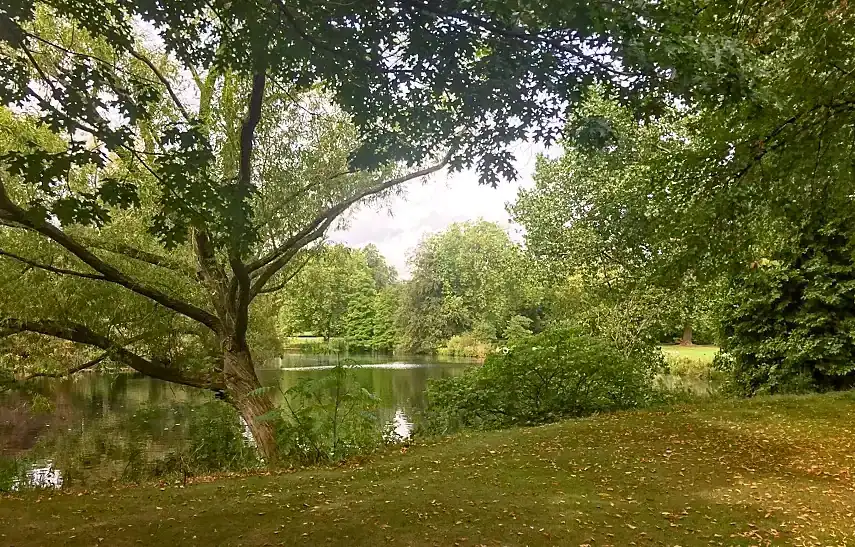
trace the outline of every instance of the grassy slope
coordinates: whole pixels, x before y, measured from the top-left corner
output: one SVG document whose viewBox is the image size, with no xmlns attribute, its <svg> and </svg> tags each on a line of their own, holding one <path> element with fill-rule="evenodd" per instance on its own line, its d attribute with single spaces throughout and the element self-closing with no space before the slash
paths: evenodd
<svg viewBox="0 0 855 547">
<path fill-rule="evenodd" d="M 362 467 L 303 471 L 279 476 L 234 478 L 179 488 L 138 487 L 85 493 L 32 494 L 0 499 L 0 545 L 372 545 L 721 545 L 812 544 L 839 545 L 855 542 L 855 490 L 849 470 L 855 466 L 855 393 L 794 398 L 771 398 L 737 402 L 712 402 L 660 411 L 622 413 L 534 428 L 467 435 L 386 455 Z"/>
</svg>

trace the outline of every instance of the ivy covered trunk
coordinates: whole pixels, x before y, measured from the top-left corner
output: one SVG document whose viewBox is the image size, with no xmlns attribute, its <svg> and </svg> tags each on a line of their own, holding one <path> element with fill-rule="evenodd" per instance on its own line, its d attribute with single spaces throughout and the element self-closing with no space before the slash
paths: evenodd
<svg viewBox="0 0 855 547">
<path fill-rule="evenodd" d="M 240 344 L 239 347 L 227 347 L 224 353 L 224 378 L 229 402 L 237 409 L 248 425 L 259 450 L 269 465 L 278 461 L 278 450 L 275 437 L 274 422 L 269 420 L 259 420 L 258 418 L 276 409 L 269 395 L 259 391 L 262 386 L 255 371 L 251 355 L 245 344 Z"/>
</svg>

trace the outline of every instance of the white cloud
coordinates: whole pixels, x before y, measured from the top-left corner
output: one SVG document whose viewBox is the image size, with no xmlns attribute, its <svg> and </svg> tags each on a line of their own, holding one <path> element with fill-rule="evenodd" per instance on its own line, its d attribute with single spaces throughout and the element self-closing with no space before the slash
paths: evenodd
<svg viewBox="0 0 855 547">
<path fill-rule="evenodd" d="M 515 147 L 516 165 L 519 175 L 517 181 L 501 183 L 497 188 L 480 185 L 475 171 L 467 171 L 450 174 L 444 171 L 431 177 L 424 184 L 417 181 L 409 182 L 401 196 L 394 197 L 381 206 L 367 207 L 358 210 L 350 216 L 346 228 L 333 232 L 328 239 L 359 248 L 373 242 L 404 278 L 409 276 L 406 260 L 408 255 L 425 235 L 442 231 L 452 223 L 482 218 L 489 221 L 495 221 L 506 227 L 514 238 L 516 230 L 510 223 L 505 207 L 505 203 L 514 201 L 519 188 L 531 185 L 531 178 L 537 154 L 544 149 L 538 145 L 523 144 Z"/>
</svg>

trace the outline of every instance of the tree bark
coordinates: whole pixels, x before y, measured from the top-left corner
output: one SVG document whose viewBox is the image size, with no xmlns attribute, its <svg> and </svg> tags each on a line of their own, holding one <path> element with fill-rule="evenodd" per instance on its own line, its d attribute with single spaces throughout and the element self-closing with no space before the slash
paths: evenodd
<svg viewBox="0 0 855 547">
<path fill-rule="evenodd" d="M 268 393 L 257 392 L 262 386 L 255 372 L 254 365 L 248 348 L 233 348 L 227 347 L 224 354 L 224 376 L 229 401 L 240 413 L 248 425 L 259 450 L 264 457 L 268 465 L 274 465 L 278 460 L 278 449 L 276 443 L 274 421 L 256 419 L 276 409 Z"/>
<path fill-rule="evenodd" d="M 688 346 L 693 345 L 693 331 L 691 323 L 687 322 L 684 326 L 682 337 L 680 343 L 680 345 L 684 346 Z"/>
</svg>

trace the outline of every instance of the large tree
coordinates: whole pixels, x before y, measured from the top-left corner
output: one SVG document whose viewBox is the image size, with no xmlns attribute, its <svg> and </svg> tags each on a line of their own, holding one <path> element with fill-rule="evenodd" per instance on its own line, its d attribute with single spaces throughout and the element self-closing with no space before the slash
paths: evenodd
<svg viewBox="0 0 855 547">
<path fill-rule="evenodd" d="M 698 71 L 698 41 L 676 42 L 670 34 L 671 5 L 651 4 L 538 2 L 439 2 L 416 0 L 336 3 L 224 0 L 155 3 L 135 0 L 13 0 L 0 7 L 0 98 L 13 119 L 8 126 L 14 137 L 3 152 L 0 188 L 4 289 L 0 332 L 4 337 L 36 334 L 103 351 L 88 363 L 110 358 L 156 378 L 224 391 L 249 422 L 260 447 L 272 461 L 276 455 L 272 424 L 254 418 L 269 412 L 272 403 L 258 388 L 250 347 L 252 308 L 286 281 L 296 256 L 324 233 L 350 206 L 442 168 L 475 165 L 486 183 L 513 174 L 509 145 L 528 136 L 551 142 L 561 130 L 554 123 L 591 82 L 614 82 L 622 97 L 640 107 L 651 90 L 722 92 L 733 87 L 713 71 L 703 80 L 669 78 L 672 66 Z M 343 119 L 329 110 L 325 95 L 342 109 Z M 734 59 L 724 48 L 725 69 L 728 73 Z M 351 121 L 357 129 L 349 133 L 341 127 Z M 411 170 L 392 172 L 401 161 Z"/>
</svg>

